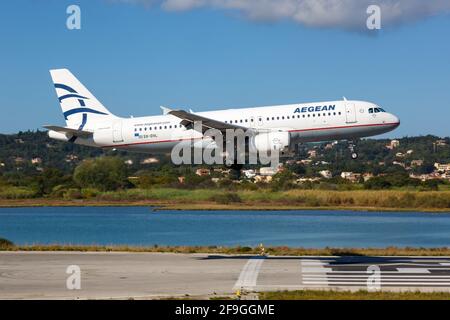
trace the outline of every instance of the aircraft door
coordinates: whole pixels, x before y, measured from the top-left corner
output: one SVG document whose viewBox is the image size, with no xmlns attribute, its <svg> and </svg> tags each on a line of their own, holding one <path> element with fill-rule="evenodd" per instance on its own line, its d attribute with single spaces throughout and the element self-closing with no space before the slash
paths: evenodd
<svg viewBox="0 0 450 320">
<path fill-rule="evenodd" d="M 122 122 L 120 119 L 119 121 L 115 121 L 113 124 L 113 141 L 114 143 L 123 142 L 122 124 Z"/>
<path fill-rule="evenodd" d="M 354 103 L 346 103 L 345 107 L 346 111 L 346 122 L 349 123 L 353 123 L 357 122 L 356 115 L 356 107 Z"/>
</svg>

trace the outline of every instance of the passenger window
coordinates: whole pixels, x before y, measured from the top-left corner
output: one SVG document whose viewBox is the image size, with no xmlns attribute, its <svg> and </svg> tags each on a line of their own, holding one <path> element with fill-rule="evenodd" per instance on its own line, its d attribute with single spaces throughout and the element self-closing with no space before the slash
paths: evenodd
<svg viewBox="0 0 450 320">
<path fill-rule="evenodd" d="M 272 116 L 272 120 L 275 120 L 274 116 L 273 118 Z"/>
<path fill-rule="evenodd" d="M 341 115 L 341 112 L 337 113 L 340 115 Z"/>
</svg>

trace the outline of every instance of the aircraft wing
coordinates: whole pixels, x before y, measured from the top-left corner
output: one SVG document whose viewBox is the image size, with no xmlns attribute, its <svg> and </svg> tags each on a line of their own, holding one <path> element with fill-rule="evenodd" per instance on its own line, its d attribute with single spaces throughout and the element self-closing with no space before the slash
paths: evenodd
<svg viewBox="0 0 450 320">
<path fill-rule="evenodd" d="M 47 129 L 62 133 L 69 133 L 74 135 L 78 137 L 88 137 L 92 135 L 93 133 L 94 132 L 83 130 L 79 130 L 71 128 L 58 126 L 48 125 L 44 125 L 43 127 Z"/>
<path fill-rule="evenodd" d="M 201 122 L 202 126 L 202 133 L 209 129 L 216 129 L 224 133 L 228 129 L 240 129 L 245 130 L 249 128 L 240 126 L 227 123 L 209 118 L 205 117 L 189 112 L 182 110 L 171 110 L 166 113 L 175 116 L 183 120 L 182 121 L 181 124 L 189 128 L 193 128 L 194 122 Z"/>
</svg>

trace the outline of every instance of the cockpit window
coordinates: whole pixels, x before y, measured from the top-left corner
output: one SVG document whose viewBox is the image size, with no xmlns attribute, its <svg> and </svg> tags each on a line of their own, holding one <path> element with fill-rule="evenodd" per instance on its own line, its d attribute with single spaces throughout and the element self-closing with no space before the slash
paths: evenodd
<svg viewBox="0 0 450 320">
<path fill-rule="evenodd" d="M 369 111 L 369 115 L 370 114 L 374 113 L 374 109 L 373 108 L 369 108 L 368 113 Z"/>
<path fill-rule="evenodd" d="M 379 113 L 380 111 L 380 109 L 378 108 L 374 108 L 375 113 Z"/>
<path fill-rule="evenodd" d="M 386 112 L 383 108 L 380 108 L 378 109 L 382 112 Z"/>
</svg>

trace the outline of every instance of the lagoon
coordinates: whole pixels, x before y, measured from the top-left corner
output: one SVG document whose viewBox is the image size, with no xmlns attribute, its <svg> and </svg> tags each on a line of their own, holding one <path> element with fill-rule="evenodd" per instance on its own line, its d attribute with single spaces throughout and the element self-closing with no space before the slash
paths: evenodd
<svg viewBox="0 0 450 320">
<path fill-rule="evenodd" d="M 334 247 L 352 247 L 356 248 L 371 247 L 445 247 L 450 246 L 450 213 L 388 212 L 324 211 L 303 210 L 293 211 L 154 211 L 148 207 L 25 207 L 23 208 L 0 208 L 0 237 L 6 238 L 19 245 L 34 244 L 119 245 L 141 246 L 184 245 L 256 246 L 262 243 L 266 246 L 284 246 L 313 248 Z"/>
</svg>

